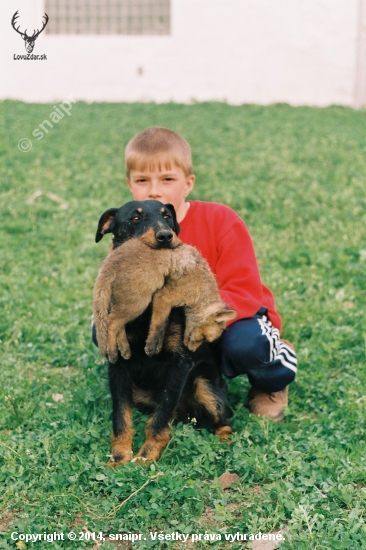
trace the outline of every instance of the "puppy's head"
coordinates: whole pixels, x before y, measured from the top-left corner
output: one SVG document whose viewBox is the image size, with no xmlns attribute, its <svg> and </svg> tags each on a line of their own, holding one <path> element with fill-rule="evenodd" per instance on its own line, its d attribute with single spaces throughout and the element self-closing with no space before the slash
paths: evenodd
<svg viewBox="0 0 366 550">
<path fill-rule="evenodd" d="M 184 343 L 191 351 L 195 351 L 201 344 L 204 341 L 212 342 L 219 338 L 225 329 L 227 321 L 234 319 L 238 314 L 223 302 L 219 301 L 210 305 L 202 315 L 202 319 L 189 335 L 185 335 L 185 339 Z"/>
<path fill-rule="evenodd" d="M 132 238 L 139 238 L 146 244 L 152 248 L 175 248 L 181 243 L 177 237 L 179 233 L 180 229 L 176 219 L 176 215 L 174 207 L 169 204 L 165 205 L 159 201 L 149 200 L 145 201 L 131 201 L 118 208 L 113 208 L 109 209 L 103 213 L 99 221 L 95 239 L 98 243 L 106 233 L 113 233 L 114 236 L 113 241 L 115 248 L 119 246 L 124 242 Z"/>
</svg>

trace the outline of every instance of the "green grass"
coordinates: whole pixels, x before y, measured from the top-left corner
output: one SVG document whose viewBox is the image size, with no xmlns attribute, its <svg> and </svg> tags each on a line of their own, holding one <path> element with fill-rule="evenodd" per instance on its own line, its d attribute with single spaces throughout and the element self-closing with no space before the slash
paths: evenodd
<svg viewBox="0 0 366 550">
<path fill-rule="evenodd" d="M 54 105 L 30 105 L 8 101 L 1 103 L 1 291 L 0 484 L 2 489 L 0 530 L 4 536 L 0 548 L 14 548 L 8 533 L 68 532 L 141 533 L 148 539 L 134 548 L 185 548 L 180 544 L 151 541 L 148 532 L 215 533 L 267 533 L 284 528 L 289 535 L 283 549 L 366 549 L 365 425 L 366 393 L 365 347 L 366 233 L 366 113 L 338 107 L 324 109 L 294 108 L 285 105 L 232 107 L 224 104 L 164 105 L 142 104 L 78 104 L 38 142 L 31 134 L 48 117 Z M 91 342 L 90 327 L 92 289 L 97 270 L 110 245 L 108 238 L 97 246 L 93 241 L 98 218 L 107 207 L 119 206 L 130 198 L 124 182 L 123 150 L 128 140 L 138 131 L 150 125 L 164 125 L 182 133 L 191 144 L 197 183 L 192 198 L 223 202 L 234 208 L 245 220 L 253 236 L 264 282 L 273 290 L 284 322 L 283 336 L 295 344 L 300 362 L 297 383 L 290 388 L 290 405 L 284 423 L 276 424 L 249 415 L 243 404 L 249 385 L 243 377 L 229 382 L 229 395 L 235 412 L 233 444 L 221 445 L 213 435 L 181 425 L 173 429 L 173 438 L 159 462 L 146 468 L 131 463 L 114 471 L 104 468 L 110 451 L 111 407 L 105 368 Z M 94 541 L 38 543 L 38 548 L 98 548 Z M 238 473 L 242 481 L 223 492 L 216 479 L 225 471 Z M 51 191 L 69 203 L 67 210 L 43 195 L 30 204 L 26 202 L 36 190 Z M 243 549 L 243 543 L 201 542 L 194 547 Z M 145 416 L 135 413 L 136 446 L 142 443 Z M 33 150 L 25 154 L 18 149 L 18 141 L 25 137 L 33 140 Z M 99 548 L 117 548 L 110 541 Z M 55 393 L 64 395 L 62 401 L 53 400 Z"/>
</svg>

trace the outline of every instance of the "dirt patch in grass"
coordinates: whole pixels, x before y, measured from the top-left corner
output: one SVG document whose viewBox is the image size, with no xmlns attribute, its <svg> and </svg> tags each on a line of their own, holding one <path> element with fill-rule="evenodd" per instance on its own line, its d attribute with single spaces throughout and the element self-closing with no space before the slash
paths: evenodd
<svg viewBox="0 0 366 550">
<path fill-rule="evenodd" d="M 221 475 L 218 479 L 218 481 L 221 485 L 224 490 L 230 489 L 230 488 L 233 483 L 237 483 L 240 482 L 240 477 L 235 473 L 230 474 L 232 473 L 225 472 L 225 473 Z"/>
<path fill-rule="evenodd" d="M 15 514 L 10 512 L 10 511 L 5 510 L 2 514 L 0 518 L 0 533 L 7 533 L 9 530 L 9 525 L 13 518 L 14 518 Z"/>
</svg>

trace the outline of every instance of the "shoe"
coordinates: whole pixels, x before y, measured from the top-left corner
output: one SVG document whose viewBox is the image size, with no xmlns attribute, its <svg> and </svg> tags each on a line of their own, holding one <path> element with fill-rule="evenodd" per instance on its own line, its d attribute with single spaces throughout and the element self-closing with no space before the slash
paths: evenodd
<svg viewBox="0 0 366 550">
<path fill-rule="evenodd" d="M 288 404 L 288 387 L 281 391 L 269 393 L 266 393 L 253 387 L 249 390 L 247 406 L 250 412 L 258 416 L 263 416 L 272 419 L 275 423 L 284 419 L 284 409 Z"/>
</svg>

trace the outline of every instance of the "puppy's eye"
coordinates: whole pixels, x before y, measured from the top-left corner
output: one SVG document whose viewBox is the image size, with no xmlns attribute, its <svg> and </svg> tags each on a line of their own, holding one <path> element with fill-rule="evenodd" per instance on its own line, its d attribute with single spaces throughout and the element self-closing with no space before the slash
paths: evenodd
<svg viewBox="0 0 366 550">
<path fill-rule="evenodd" d="M 134 216 L 132 219 L 133 222 L 139 222 L 141 218 L 138 216 Z"/>
<path fill-rule="evenodd" d="M 165 213 L 164 215 L 163 213 L 163 217 L 165 220 L 169 220 L 171 217 L 171 216 Z"/>
</svg>

